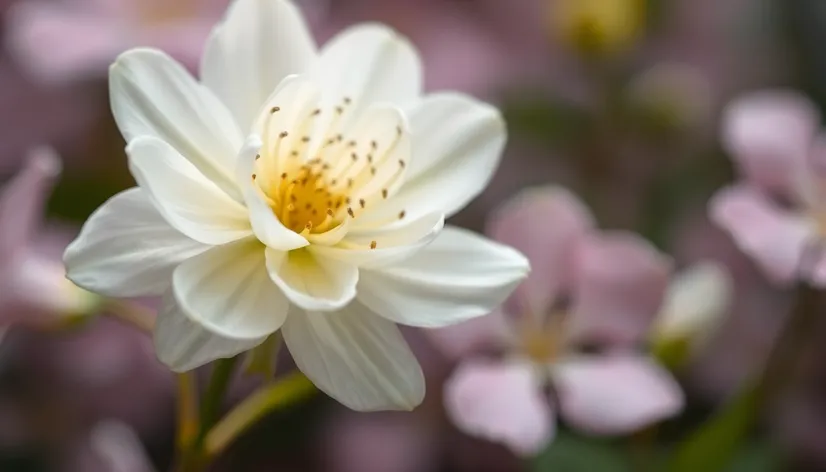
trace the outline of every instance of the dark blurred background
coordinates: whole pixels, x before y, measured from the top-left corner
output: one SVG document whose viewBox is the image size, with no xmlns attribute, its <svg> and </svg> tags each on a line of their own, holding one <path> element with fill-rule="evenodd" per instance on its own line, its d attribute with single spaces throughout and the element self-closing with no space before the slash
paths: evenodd
<svg viewBox="0 0 826 472">
<path fill-rule="evenodd" d="M 308 0 L 300 1 L 319 43 L 351 24 L 366 21 L 385 22 L 413 40 L 424 58 L 427 90 L 457 89 L 498 105 L 506 115 L 510 136 L 506 154 L 491 187 L 452 222 L 481 231 L 489 211 L 525 186 L 556 183 L 570 187 L 589 203 L 602 227 L 638 230 L 682 265 L 710 257 L 722 261 L 735 277 L 736 297 L 730 314 L 711 346 L 680 373 L 690 402 L 686 416 L 664 427 L 665 439 L 694 427 L 737 390 L 738 383 L 760 367 L 789 308 L 790 293 L 771 286 L 754 266 L 706 216 L 706 202 L 715 190 L 734 179 L 733 167 L 718 142 L 720 112 L 730 99 L 747 91 L 778 86 L 795 88 L 826 105 L 826 3 L 822 0 Z M 64 172 L 49 202 L 47 234 L 55 247 L 68 242 L 84 219 L 113 193 L 133 185 L 120 136 L 108 111 L 106 67 L 120 50 L 143 43 L 167 49 L 194 70 L 207 29 L 222 15 L 225 0 L 1 0 L 3 42 L 0 54 L 0 184 L 13 176 L 33 146 L 52 145 L 63 158 Z M 174 433 L 174 380 L 154 358 L 151 341 L 113 320 L 97 319 L 59 332 L 14 327 L 0 345 L 0 471 L 109 471 L 90 445 L 90 433 L 101 420 L 117 419 L 134 428 L 159 471 L 169 465 Z M 418 472 L 507 471 L 527 468 L 504 448 L 459 434 L 447 421 L 440 400 L 441 385 L 453 367 L 419 332 L 409 336 L 428 377 L 428 397 L 414 413 L 356 414 L 320 395 L 271 416 L 238 441 L 215 469 L 230 471 Z M 814 361 L 788 401 L 771 413 L 737 462 L 736 471 L 826 470 L 826 363 Z M 594 441 L 565 431 L 535 470 L 571 471 L 634 470 L 615 441 Z M 256 380 L 238 379 L 232 398 L 236 401 L 253 387 Z M 826 358 L 821 346 L 806 354 L 813 360 Z"/>
</svg>

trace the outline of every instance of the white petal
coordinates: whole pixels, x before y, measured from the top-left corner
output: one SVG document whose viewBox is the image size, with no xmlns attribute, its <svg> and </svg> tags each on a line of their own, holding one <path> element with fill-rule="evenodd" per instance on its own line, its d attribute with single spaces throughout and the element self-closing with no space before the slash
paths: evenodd
<svg viewBox="0 0 826 472">
<path fill-rule="evenodd" d="M 185 372 L 201 366 L 220 358 L 228 358 L 251 349 L 262 343 L 267 337 L 253 338 L 236 338 L 221 336 L 205 328 L 202 324 L 185 314 L 175 301 L 175 297 L 170 290 L 164 297 L 162 307 L 156 319 L 154 341 L 157 357 L 172 370 L 176 372 Z"/>
<path fill-rule="evenodd" d="M 355 301 L 340 311 L 331 313 L 308 312 L 304 313 L 291 313 L 283 328 L 284 339 L 299 369 L 323 391 L 349 408 L 360 411 L 393 410 L 411 410 L 423 401 L 425 390 L 424 378 L 420 366 L 397 327 L 391 322 L 378 316 Z"/>
<path fill-rule="evenodd" d="M 249 213 L 249 217 L 252 228 L 259 240 L 270 248 L 286 251 L 303 247 L 309 244 L 307 240 L 298 234 L 284 226 L 275 215 L 273 211 L 265 201 L 258 187 L 254 184 L 252 176 L 256 157 L 262 145 L 260 138 L 256 136 L 250 136 L 242 148 L 238 160 L 238 165 L 236 171 L 236 178 L 245 200 Z"/>
<path fill-rule="evenodd" d="M 468 231 L 447 226 L 432 243 L 408 260 L 379 270 L 361 270 L 358 291 L 358 299 L 372 310 L 389 319 L 407 325 L 433 328 L 454 324 L 489 313 L 504 300 L 527 275 L 529 266 L 525 257 L 510 247 L 504 246 Z"/>
<path fill-rule="evenodd" d="M 343 241 L 336 246 L 313 246 L 309 249 L 313 254 L 334 259 L 363 268 L 378 268 L 394 264 L 407 259 L 414 255 L 433 241 L 440 233 L 444 225 L 444 216 L 439 213 L 431 213 L 409 221 L 405 220 L 404 224 L 394 225 L 370 231 L 351 231 Z M 371 245 L 375 240 L 376 248 L 372 250 Z"/>
<path fill-rule="evenodd" d="M 85 289 L 108 296 L 125 297 L 160 295 L 170 286 L 173 271 L 181 262 L 202 252 L 209 247 L 185 236 L 167 223 L 141 189 L 133 188 L 117 194 L 95 211 L 86 222 L 77 238 L 69 245 L 64 255 L 68 279 Z"/>
<path fill-rule="evenodd" d="M 302 73 L 309 69 L 316 57 L 315 45 L 300 11 L 290 0 L 236 0 L 230 7 L 224 22 L 214 30 L 207 44 L 201 66 L 202 81 L 232 110 L 238 124 L 244 132 L 249 132 L 258 111 L 265 101 L 282 79 L 289 75 Z"/>
<path fill-rule="evenodd" d="M 317 256 L 307 250 L 296 250 L 288 252 L 281 252 L 268 248 L 266 252 L 266 262 L 269 273 L 273 281 L 293 303 L 306 310 L 328 311 L 340 309 L 355 297 L 359 273 L 355 266 L 328 258 Z"/>
<path fill-rule="evenodd" d="M 213 248 L 181 264 L 173 273 L 173 288 L 177 301 L 185 313 L 212 331 L 230 337 L 252 338 L 270 334 L 278 329 L 286 318 L 287 300 L 271 282 L 267 273 L 264 255 L 265 247 L 251 237 L 250 239 Z"/>
<path fill-rule="evenodd" d="M 486 187 L 497 168 L 506 139 L 506 128 L 499 111 L 493 107 L 463 95 L 443 93 L 429 96 L 416 106 L 408 110 L 411 131 L 415 144 L 405 184 L 397 194 L 379 209 L 370 213 L 370 218 L 377 219 L 393 218 L 403 209 L 409 217 L 414 218 L 424 213 L 439 211 L 449 217 L 459 211 Z"/>
<path fill-rule="evenodd" d="M 239 203 L 228 196 L 202 174 L 169 144 L 155 137 L 143 136 L 131 141 L 127 147 L 130 169 L 139 185 L 153 201 L 161 213 L 170 224 L 191 238 L 206 244 L 223 244 L 252 235 L 252 231 L 246 209 Z"/>
<path fill-rule="evenodd" d="M 654 328 L 654 337 L 659 340 L 678 340 L 685 339 L 691 342 L 692 346 L 697 347 L 714 334 L 715 328 L 723 322 L 733 296 L 733 280 L 725 267 L 715 261 L 705 261 L 694 265 L 680 273 L 670 284 L 662 310 L 656 320 Z"/>
<path fill-rule="evenodd" d="M 325 101 L 330 103 L 339 101 L 344 97 L 350 97 L 355 103 L 355 107 L 365 107 L 378 102 L 388 102 L 402 105 L 413 102 L 421 95 L 423 74 L 419 55 L 407 39 L 385 26 L 376 24 L 368 24 L 352 27 L 342 32 L 325 44 L 316 63 L 311 70 L 311 74 L 318 83 L 323 84 L 326 94 Z"/>
<path fill-rule="evenodd" d="M 110 70 L 109 80 L 112 111 L 119 128 L 127 141 L 142 136 L 155 136 L 169 143 L 181 154 L 193 163 L 204 175 L 232 197 L 240 201 L 240 195 L 234 183 L 233 174 L 235 158 L 244 138 L 226 107 L 206 88 L 194 80 L 184 68 L 164 53 L 149 49 L 134 49 L 121 55 Z"/>
</svg>

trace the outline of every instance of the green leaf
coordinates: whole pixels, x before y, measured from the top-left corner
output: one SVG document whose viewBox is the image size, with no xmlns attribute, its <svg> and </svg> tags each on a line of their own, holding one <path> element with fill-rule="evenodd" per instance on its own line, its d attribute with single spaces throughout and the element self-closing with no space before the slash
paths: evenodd
<svg viewBox="0 0 826 472">
<path fill-rule="evenodd" d="M 538 472 L 632 472 L 633 468 L 620 447 L 602 441 L 592 440 L 576 436 L 570 433 L 560 432 L 552 444 L 535 459 L 532 470 Z"/>
<path fill-rule="evenodd" d="M 676 449 L 666 470 L 670 472 L 720 472 L 728 470 L 734 458 L 741 450 L 753 426 L 757 413 L 758 393 L 757 389 L 750 387 L 739 394 L 717 414 L 711 418 L 688 436 Z"/>
</svg>

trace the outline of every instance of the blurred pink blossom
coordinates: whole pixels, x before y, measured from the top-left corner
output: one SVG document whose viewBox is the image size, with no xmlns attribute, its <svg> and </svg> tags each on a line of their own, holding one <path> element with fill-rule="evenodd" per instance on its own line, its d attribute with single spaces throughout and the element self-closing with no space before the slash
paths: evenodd
<svg viewBox="0 0 826 472">
<path fill-rule="evenodd" d="M 38 232 L 43 214 L 44 206 L 55 180 L 60 173 L 60 161 L 52 151 L 44 148 L 33 151 L 19 174 L 3 188 L 0 194 L 0 324 L 5 326 L 18 323 L 39 326 L 52 325 L 60 322 L 69 316 L 88 314 L 96 308 L 98 298 L 74 285 L 65 278 L 65 272 L 59 254 L 48 254 L 38 248 L 34 243 L 39 237 Z"/>
<path fill-rule="evenodd" d="M 718 192 L 710 202 L 711 218 L 729 233 L 740 249 L 754 259 L 774 282 L 787 285 L 801 278 L 820 287 L 826 286 L 826 254 L 821 246 L 826 235 L 826 139 L 816 137 L 819 120 L 814 104 L 793 92 L 776 90 L 759 92 L 740 98 L 729 105 L 723 123 L 723 143 L 741 170 L 743 180 Z"/>
<path fill-rule="evenodd" d="M 192 69 L 198 64 L 209 31 L 220 18 L 228 0 L 61 0 L 55 1 L 27 0 L 16 3 L 7 13 L 7 46 L 22 65 L 42 81 L 62 81 L 105 77 L 108 66 L 118 54 L 130 48 L 140 46 L 154 47 L 164 50 Z"/>
<path fill-rule="evenodd" d="M 558 187 L 527 190 L 495 212 L 488 231 L 496 239 L 520 249 L 532 262 L 532 273 L 500 311 L 486 318 L 436 332 L 436 342 L 449 345 L 456 339 L 475 348 L 479 343 L 468 343 L 467 329 L 476 337 L 506 350 L 503 359 L 495 360 L 471 356 L 462 362 L 445 387 L 446 411 L 457 426 L 465 432 L 508 445 L 516 453 L 526 455 L 538 452 L 553 439 L 557 413 L 570 425 L 587 433 L 608 435 L 628 432 L 679 413 L 684 402 L 681 390 L 669 373 L 648 357 L 635 352 L 633 346 L 648 334 L 649 327 L 663 302 L 670 270 L 670 261 L 638 236 L 619 232 L 602 232 L 595 230 L 591 216 L 575 196 Z M 613 347 L 604 354 L 580 354 L 576 348 L 580 343 L 607 343 Z M 503 321 L 491 323 L 491 318 L 499 318 Z M 545 388 L 553 389 L 549 399 Z"/>
</svg>

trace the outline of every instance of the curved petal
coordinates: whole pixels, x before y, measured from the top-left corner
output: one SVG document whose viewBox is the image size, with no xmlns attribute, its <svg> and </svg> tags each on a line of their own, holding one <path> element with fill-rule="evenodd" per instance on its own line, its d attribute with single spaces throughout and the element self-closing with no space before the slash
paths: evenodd
<svg viewBox="0 0 826 472">
<path fill-rule="evenodd" d="M 160 295 L 166 291 L 171 284 L 173 270 L 183 261 L 204 251 L 209 247 L 187 237 L 169 225 L 141 189 L 132 188 L 114 196 L 94 212 L 85 223 L 78 237 L 69 245 L 64 254 L 67 276 L 75 284 L 93 292 L 115 297 L 128 297 Z"/>
<path fill-rule="evenodd" d="M 386 26 L 375 24 L 364 24 L 349 28 L 340 33 L 323 46 L 317 61 L 310 70 L 311 75 L 317 83 L 322 84 L 325 94 L 323 101 L 329 104 L 338 102 L 345 97 L 351 98 L 356 108 L 366 107 L 378 102 L 388 102 L 401 105 L 413 102 L 421 95 L 423 74 L 420 57 L 408 40 Z"/>
<path fill-rule="evenodd" d="M 713 261 L 703 261 L 683 270 L 670 283 L 662 310 L 656 320 L 652 336 L 658 341 L 679 341 L 684 340 L 689 341 L 692 348 L 697 349 L 716 332 L 716 328 L 722 324 L 730 307 L 734 293 L 733 279 L 723 264 Z"/>
<path fill-rule="evenodd" d="M 495 352 L 504 350 L 512 346 L 517 346 L 519 341 L 514 332 L 508 315 L 500 310 L 496 310 L 489 314 L 468 320 L 458 324 L 436 329 L 425 330 L 426 335 L 440 351 L 452 360 L 458 360 L 477 352 Z"/>
<path fill-rule="evenodd" d="M 106 466 L 110 472 L 153 472 L 154 468 L 136 432 L 125 423 L 115 420 L 103 420 L 95 425 L 91 432 L 90 437 L 91 448 Z"/>
<path fill-rule="evenodd" d="M 272 283 L 267 273 L 264 255 L 264 247 L 257 240 L 249 239 L 213 248 L 181 264 L 173 273 L 173 288 L 176 300 L 185 314 L 208 329 L 225 337 L 244 338 L 255 338 L 273 333 L 283 324 L 287 313 L 288 301 Z"/>
<path fill-rule="evenodd" d="M 555 419 L 548 400 L 543 393 L 540 381 L 530 364 L 517 362 L 501 363 L 479 360 L 468 360 L 459 366 L 445 385 L 445 409 L 452 422 L 465 433 L 505 444 L 516 453 L 523 456 L 536 454 L 549 444 L 555 434 Z"/>
<path fill-rule="evenodd" d="M 709 205 L 712 220 L 731 235 L 736 245 L 745 253 L 755 260 L 765 273 L 777 283 L 787 284 L 797 280 L 806 245 L 815 235 L 814 223 L 801 215 L 797 215 L 780 209 L 755 189 L 742 185 L 725 188 L 714 196 Z"/>
<path fill-rule="evenodd" d="M 359 274 L 358 269 L 353 265 L 322 257 L 318 257 L 309 251 L 301 249 L 288 252 L 282 252 L 267 248 L 266 253 L 266 261 L 267 269 L 272 280 L 283 292 L 291 302 L 304 309 L 320 311 L 330 311 L 337 310 L 349 303 L 355 297 Z"/>
<path fill-rule="evenodd" d="M 667 287 L 671 268 L 671 260 L 643 239 L 631 233 L 617 232 L 607 232 L 589 237 L 583 242 L 578 253 L 578 278 L 574 293 L 574 304 L 568 326 L 571 337 L 575 339 L 627 344 L 642 340 L 647 334 L 655 317 L 662 305 Z"/>
<path fill-rule="evenodd" d="M 61 171 L 61 161 L 54 151 L 48 148 L 40 148 L 30 152 L 22 170 L 8 183 L 0 191 L 0 258 L 6 262 L 22 251 L 31 241 L 42 219 L 46 202 L 53 186 Z"/>
<path fill-rule="evenodd" d="M 444 225 L 444 216 L 439 213 L 431 213 L 401 225 L 395 225 L 371 231 L 360 232 L 352 231 L 336 246 L 311 246 L 310 251 L 318 256 L 327 257 L 362 268 L 376 269 L 398 263 L 408 259 L 416 254 L 438 237 Z"/>
<path fill-rule="evenodd" d="M 424 376 L 416 359 L 397 327 L 391 322 L 376 315 L 356 301 L 335 313 L 304 312 L 291 312 L 283 328 L 284 340 L 299 369 L 320 389 L 349 408 L 359 411 L 394 410 L 411 410 L 422 402 L 425 392 Z"/>
<path fill-rule="evenodd" d="M 575 358 L 560 362 L 553 367 L 552 373 L 560 404 L 560 414 L 569 424 L 586 433 L 610 435 L 629 433 L 678 414 L 684 406 L 684 396 L 679 386 L 667 370 L 645 357 L 633 355 L 617 355 L 591 358 Z"/>
<path fill-rule="evenodd" d="M 560 293 L 569 291 L 574 284 L 576 247 L 596 225 L 589 211 L 578 198 L 566 189 L 556 186 L 545 186 L 526 190 L 495 210 L 488 222 L 487 233 L 496 240 L 514 247 L 523 252 L 531 263 L 531 274 L 517 289 L 511 303 L 513 313 L 529 313 L 539 316 L 547 314 Z"/>
<path fill-rule="evenodd" d="M 130 169 L 139 185 L 153 201 L 160 212 L 172 226 L 193 239 L 206 244 L 225 244 L 251 235 L 250 219 L 246 210 L 241 204 L 229 197 L 210 181 L 206 178 L 169 144 L 155 137 L 143 136 L 131 141 L 127 147 Z"/>
<path fill-rule="evenodd" d="M 233 174 L 237 153 L 243 141 L 243 136 L 228 110 L 210 91 L 200 84 L 180 65 L 163 52 L 149 49 L 134 49 L 121 55 L 110 69 L 109 82 L 112 112 L 120 130 L 127 142 L 141 136 L 153 136 L 167 142 L 196 167 L 200 172 L 234 199 L 241 201 L 241 196 L 234 182 Z"/>
<path fill-rule="evenodd" d="M 240 153 L 236 170 L 236 176 L 238 184 L 243 194 L 249 213 L 249 217 L 252 228 L 259 240 L 269 247 L 283 251 L 288 251 L 306 246 L 310 243 L 303 237 L 283 225 L 275 215 L 271 207 L 266 203 L 262 194 L 253 181 L 253 172 L 256 157 L 262 145 L 261 139 L 253 135 L 247 139 Z"/>
<path fill-rule="evenodd" d="M 229 358 L 258 346 L 265 340 L 267 336 L 248 338 L 238 338 L 221 336 L 208 329 L 200 323 L 186 314 L 176 302 L 171 290 L 164 297 L 162 307 L 156 319 L 154 334 L 154 344 L 158 359 L 175 372 L 186 372 L 221 358 Z"/>
<path fill-rule="evenodd" d="M 403 262 L 377 270 L 362 270 L 358 288 L 358 299 L 372 310 L 385 317 L 401 324 L 429 328 L 447 326 L 490 313 L 501 303 L 526 276 L 529 270 L 528 262 L 521 254 L 509 247 L 495 243 L 471 232 L 453 227 L 446 227 L 436 239 L 413 257 Z"/>
<path fill-rule="evenodd" d="M 289 75 L 306 72 L 316 58 L 315 44 L 299 9 L 293 2 L 285 0 L 237 0 L 231 5 L 223 22 L 213 30 L 206 47 L 201 66 L 202 82 L 215 93 L 232 112 L 242 131 L 249 132 L 257 113 L 282 79 Z"/>
<path fill-rule="evenodd" d="M 820 118 L 816 106 L 810 100 L 796 92 L 788 90 L 769 90 L 750 94 L 733 101 L 725 111 L 723 119 L 722 142 L 727 151 L 733 155 L 750 182 L 771 190 L 779 190 L 792 197 L 795 175 L 804 164 L 811 144 L 819 127 Z"/>
<path fill-rule="evenodd" d="M 411 219 L 433 211 L 442 212 L 448 217 L 462 209 L 486 187 L 497 168 L 506 139 L 506 129 L 504 121 L 496 108 L 460 94 L 443 93 L 428 96 L 417 105 L 408 110 L 411 132 L 415 143 L 409 171 L 404 184 L 398 193 L 386 202 L 363 215 L 362 220 L 392 220 L 403 210 Z"/>
</svg>

